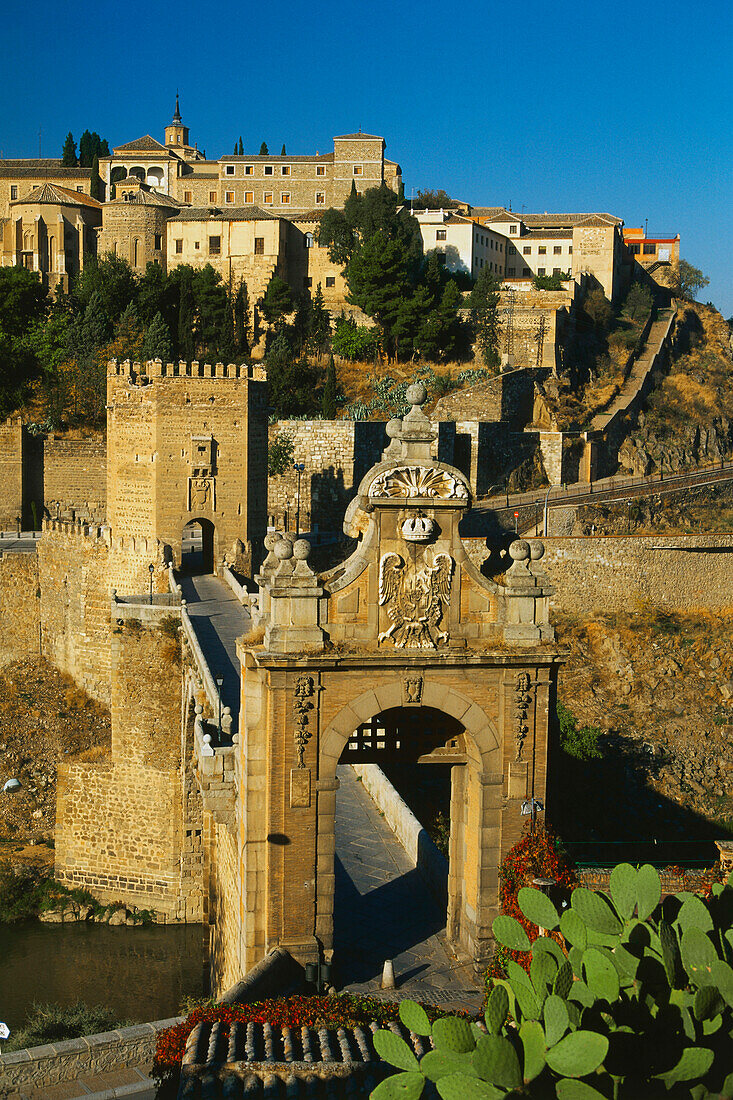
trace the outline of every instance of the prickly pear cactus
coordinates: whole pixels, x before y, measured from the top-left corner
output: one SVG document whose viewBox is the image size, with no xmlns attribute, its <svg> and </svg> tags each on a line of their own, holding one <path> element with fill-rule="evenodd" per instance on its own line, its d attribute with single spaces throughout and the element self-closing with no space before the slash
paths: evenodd
<svg viewBox="0 0 733 1100">
<path fill-rule="evenodd" d="M 561 932 L 565 950 L 549 937 L 541 937 L 528 949 L 529 971 L 510 961 L 505 979 L 495 979 L 483 1020 L 473 1023 L 454 1017 L 440 1018 L 430 1027 L 426 1013 L 411 1001 L 402 1001 L 399 1015 L 406 1032 L 429 1038 L 433 1048 L 419 1058 L 408 1041 L 391 1031 L 376 1031 L 373 1042 L 379 1056 L 401 1071 L 387 1078 L 371 1093 L 373 1100 L 415 1100 L 424 1095 L 450 1100 L 496 1100 L 507 1095 L 566 1100 L 733 1100 L 733 874 L 725 885 L 716 884 L 707 900 L 685 893 L 661 899 L 660 877 L 653 867 L 621 864 L 610 875 L 610 894 L 579 888 L 572 893 L 571 908 L 560 917 L 549 899 L 533 888 L 522 888 L 517 898 L 523 916 L 544 929 Z M 505 914 L 493 923 L 497 941 L 516 950 L 525 930 Z"/>
</svg>

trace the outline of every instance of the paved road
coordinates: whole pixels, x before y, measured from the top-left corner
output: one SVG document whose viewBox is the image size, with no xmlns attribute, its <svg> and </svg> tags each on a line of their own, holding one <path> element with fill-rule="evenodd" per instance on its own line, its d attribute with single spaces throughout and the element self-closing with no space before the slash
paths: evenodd
<svg viewBox="0 0 733 1100">
<path fill-rule="evenodd" d="M 36 550 L 38 539 L 36 536 L 40 537 L 40 532 L 36 533 L 32 532 L 22 532 L 18 538 L 17 531 L 0 531 L 0 553 L 9 552 L 32 552 Z"/>
<path fill-rule="evenodd" d="M 183 597 L 187 602 L 187 610 L 200 645 L 213 676 L 220 672 L 225 677 L 222 689 L 222 705 L 230 707 L 233 720 L 233 729 L 237 730 L 240 705 L 240 667 L 236 652 L 236 639 L 251 629 L 250 616 L 225 582 L 212 575 L 179 576 Z"/>
<path fill-rule="evenodd" d="M 445 910 L 436 901 L 349 765 L 342 765 L 337 769 L 341 785 L 336 798 L 336 866 L 334 979 L 338 988 L 373 994 L 378 991 L 385 957 L 393 960 L 398 991 L 384 996 L 408 996 L 431 1003 L 479 1010 L 484 994 L 474 983 L 471 964 L 450 952 L 445 939 Z"/>
</svg>

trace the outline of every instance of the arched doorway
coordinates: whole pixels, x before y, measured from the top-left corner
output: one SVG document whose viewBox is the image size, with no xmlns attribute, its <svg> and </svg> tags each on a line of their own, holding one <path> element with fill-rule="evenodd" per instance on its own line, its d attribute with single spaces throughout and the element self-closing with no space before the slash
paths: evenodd
<svg viewBox="0 0 733 1100">
<path fill-rule="evenodd" d="M 183 529 L 181 539 L 181 571 L 189 575 L 209 574 L 214 572 L 214 524 L 208 519 L 196 519 L 188 522 Z"/>
<path fill-rule="evenodd" d="M 391 959 L 400 980 L 421 979 L 456 968 L 444 938 L 448 922 L 449 860 L 448 830 L 451 819 L 452 772 L 463 773 L 465 731 L 460 721 L 434 707 L 407 706 L 390 708 L 359 725 L 348 739 L 339 759 L 335 825 L 333 962 L 337 984 L 373 982 L 380 976 L 385 959 Z M 405 806 L 423 827 L 419 833 Z"/>
</svg>

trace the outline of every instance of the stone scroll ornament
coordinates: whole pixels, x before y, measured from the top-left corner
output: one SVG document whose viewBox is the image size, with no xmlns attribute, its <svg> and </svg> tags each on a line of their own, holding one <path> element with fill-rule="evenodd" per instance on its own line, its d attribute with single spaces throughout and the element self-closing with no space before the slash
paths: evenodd
<svg viewBox="0 0 733 1100">
<path fill-rule="evenodd" d="M 315 690 L 313 677 L 305 675 L 299 677 L 295 684 L 293 708 L 295 731 L 295 745 L 299 769 L 305 768 L 305 762 L 304 757 L 306 746 L 312 734 L 308 727 L 310 723 L 310 712 L 315 708 L 312 700 Z"/>
<path fill-rule="evenodd" d="M 436 555 L 431 564 L 425 558 L 421 567 L 417 562 L 407 564 L 399 554 L 390 551 L 381 557 L 379 577 L 379 604 L 386 607 L 391 626 L 379 635 L 379 643 L 391 639 L 398 648 L 436 648 L 438 642 L 448 642 L 448 633 L 439 629 L 444 607 L 449 603 L 454 563 L 449 555 L 442 553 Z"/>
<path fill-rule="evenodd" d="M 379 474 L 369 486 L 369 498 L 392 497 L 420 497 L 444 499 L 467 498 L 468 494 L 464 484 L 446 471 L 434 468 L 419 466 L 405 466 L 394 468 Z"/>
<path fill-rule="evenodd" d="M 529 731 L 528 718 L 531 705 L 531 681 L 529 673 L 523 672 L 517 675 L 515 685 L 515 740 L 516 750 L 515 761 L 521 762 L 525 740 Z"/>
</svg>

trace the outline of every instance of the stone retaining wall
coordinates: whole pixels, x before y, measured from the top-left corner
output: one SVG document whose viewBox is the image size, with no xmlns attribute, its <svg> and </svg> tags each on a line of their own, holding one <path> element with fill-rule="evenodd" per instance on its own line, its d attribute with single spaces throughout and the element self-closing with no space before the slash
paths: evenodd
<svg viewBox="0 0 733 1100">
<path fill-rule="evenodd" d="M 152 1067 L 158 1033 L 183 1021 L 183 1016 L 130 1026 L 109 1032 L 36 1047 L 0 1055 L 0 1089 L 7 1100 L 19 1100 L 30 1089 L 46 1088 L 77 1080 L 81 1077 L 136 1066 Z"/>
<path fill-rule="evenodd" d="M 669 610 L 684 611 L 703 608 L 713 611 L 733 607 L 733 534 L 642 536 L 551 537 L 544 540 L 546 549 L 543 566 L 557 590 L 551 606 L 575 614 L 587 614 L 594 611 L 632 611 L 643 601 Z"/>
<path fill-rule="evenodd" d="M 84 518 L 94 522 L 103 523 L 106 518 L 106 437 L 101 433 L 91 437 L 75 439 L 57 438 L 52 434 L 46 439 L 43 448 L 43 507 L 52 518 Z"/>
<path fill-rule="evenodd" d="M 380 811 L 384 814 L 384 818 L 426 882 L 431 892 L 441 904 L 447 904 L 448 861 L 437 848 L 425 829 L 378 766 L 373 764 L 353 764 L 352 768 L 357 777 L 362 781 L 365 788 Z"/>
<path fill-rule="evenodd" d="M 36 553 L 0 553 L 0 663 L 22 659 L 39 652 L 39 621 L 40 601 L 36 594 L 38 589 L 38 559 Z"/>
</svg>

